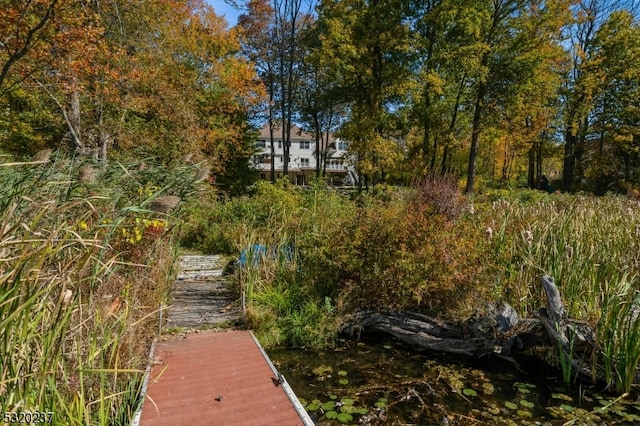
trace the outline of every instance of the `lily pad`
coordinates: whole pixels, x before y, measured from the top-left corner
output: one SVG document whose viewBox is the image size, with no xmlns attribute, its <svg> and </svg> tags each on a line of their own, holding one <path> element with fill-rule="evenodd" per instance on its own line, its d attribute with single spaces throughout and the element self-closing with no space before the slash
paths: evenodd
<svg viewBox="0 0 640 426">
<path fill-rule="evenodd" d="M 524 400 L 520 400 L 520 405 L 527 408 L 532 408 L 534 407 L 534 403 L 531 402 L 523 399 Z"/>
<path fill-rule="evenodd" d="M 571 397 L 565 394 L 561 393 L 552 393 L 551 396 L 552 398 L 567 401 L 572 402 L 573 400 Z"/>
<path fill-rule="evenodd" d="M 335 400 L 339 397 L 335 394 L 330 394 L 329 397 L 331 400 Z"/>
<path fill-rule="evenodd" d="M 504 403 L 505 407 L 512 410 L 517 410 L 518 408 L 517 404 L 516 404 L 512 402 L 508 401 Z"/>
<path fill-rule="evenodd" d="M 307 410 L 310 411 L 316 411 L 320 409 L 320 404 L 319 404 L 315 402 L 312 402 L 307 405 Z"/>
<path fill-rule="evenodd" d="M 340 370 L 336 373 L 340 376 L 346 376 L 348 374 L 347 371 L 343 370 Z"/>
<path fill-rule="evenodd" d="M 394 348 L 390 345 L 383 345 L 383 348 L 388 350 Z"/>
<path fill-rule="evenodd" d="M 381 408 L 379 409 L 385 408 L 388 401 L 388 399 L 383 397 L 380 397 L 374 404 L 374 406 L 377 408 Z"/>
<path fill-rule="evenodd" d="M 336 419 L 338 417 L 338 413 L 335 411 L 329 411 L 325 413 L 325 417 L 329 419 Z"/>
<path fill-rule="evenodd" d="M 343 385 L 347 385 L 349 383 L 348 379 L 340 379 L 339 382 L 339 384 Z"/>
<path fill-rule="evenodd" d="M 354 399 L 345 397 L 341 399 L 342 404 L 345 405 L 353 405 L 355 401 Z"/>
<path fill-rule="evenodd" d="M 535 384 L 520 382 L 515 382 L 514 385 L 515 387 L 520 388 L 535 389 L 536 387 L 536 385 Z"/>
<path fill-rule="evenodd" d="M 517 414 L 519 417 L 526 418 L 532 418 L 532 413 L 526 410 L 517 410 Z"/>
<path fill-rule="evenodd" d="M 338 414 L 337 419 L 339 421 L 342 423 L 346 423 L 351 421 L 352 419 L 353 421 L 353 417 L 351 414 L 342 412 L 344 413 L 342 413 Z"/>
<path fill-rule="evenodd" d="M 491 406 L 487 408 L 487 410 L 488 412 L 494 415 L 496 415 L 500 414 L 500 408 L 496 406 Z"/>
<path fill-rule="evenodd" d="M 324 411 L 330 411 L 334 409 L 336 404 L 334 401 L 329 401 L 322 404 L 321 407 Z"/>
<path fill-rule="evenodd" d="M 482 384 L 482 389 L 484 394 L 489 395 L 493 394 L 493 393 L 495 389 L 493 384 L 488 382 L 486 382 Z"/>
<path fill-rule="evenodd" d="M 477 392 L 474 390 L 469 388 L 465 388 L 463 391 L 463 394 L 467 396 L 471 396 L 473 397 L 477 396 Z"/>
<path fill-rule="evenodd" d="M 575 408 L 572 406 L 566 404 L 562 404 L 561 403 L 560 408 L 568 412 L 572 412 L 575 411 Z"/>
<path fill-rule="evenodd" d="M 350 405 L 342 405 L 344 406 L 340 407 L 340 411 L 343 413 L 353 414 L 356 413 L 356 409 L 357 410 L 354 406 Z"/>
<path fill-rule="evenodd" d="M 361 415 L 365 415 L 369 413 L 369 409 L 368 409 L 364 407 L 358 407 L 357 409 L 356 407 L 354 413 Z"/>
<path fill-rule="evenodd" d="M 536 385 L 528 383 L 519 382 L 515 382 L 513 386 L 517 389 L 517 391 L 524 394 L 528 394 L 531 393 L 532 389 L 536 389 Z"/>
<path fill-rule="evenodd" d="M 329 373 L 331 373 L 333 372 L 333 368 L 330 366 L 321 366 L 314 368 L 312 371 L 314 375 L 319 376 L 323 376 Z"/>
</svg>

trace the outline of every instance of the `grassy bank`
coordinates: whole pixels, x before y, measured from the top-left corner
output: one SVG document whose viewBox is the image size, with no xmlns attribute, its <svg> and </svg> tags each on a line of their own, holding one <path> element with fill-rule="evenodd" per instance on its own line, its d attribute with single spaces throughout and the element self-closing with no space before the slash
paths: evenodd
<svg viewBox="0 0 640 426">
<path fill-rule="evenodd" d="M 345 195 L 317 185 L 305 191 L 284 184 L 257 183 L 251 196 L 227 200 L 211 199 L 209 203 L 194 205 L 182 239 L 187 245 L 208 252 L 225 252 L 237 256 L 244 251 L 245 266 L 236 270 L 237 285 L 247 296 L 249 322 L 264 343 L 302 346 L 331 344 L 342 316 L 360 309 L 410 309 L 450 319 L 461 319 L 483 309 L 488 301 L 507 301 L 523 316 L 530 316 L 546 302 L 537 278 L 546 273 L 556 279 L 570 316 L 595 326 L 605 358 L 597 361 L 602 373 L 619 392 L 630 389 L 640 354 L 640 339 L 638 335 L 637 294 L 640 272 L 640 209 L 637 202 L 623 197 L 552 194 L 524 190 L 516 191 L 488 190 L 470 199 L 461 196 L 455 181 L 432 179 L 410 189 L 378 187 L 370 193 Z"/>
<path fill-rule="evenodd" d="M 7 157 L 0 159 L 0 328 L 0 407 L 6 412 L 53 412 L 53 424 L 129 424 L 136 404 L 151 341 L 157 330 L 157 310 L 167 290 L 175 253 L 174 229 L 180 210 L 176 203 L 193 193 L 197 167 L 178 166 L 167 170 L 151 161 L 117 162 L 104 166 L 45 152 L 32 163 L 19 163 Z"/>
</svg>

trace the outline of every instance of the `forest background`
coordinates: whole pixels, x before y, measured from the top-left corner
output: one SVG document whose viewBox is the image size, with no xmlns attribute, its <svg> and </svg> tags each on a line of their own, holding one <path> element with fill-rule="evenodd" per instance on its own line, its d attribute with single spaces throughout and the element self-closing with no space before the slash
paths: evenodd
<svg viewBox="0 0 640 426">
<path fill-rule="evenodd" d="M 362 186 L 384 182 L 406 184 L 429 173 L 453 173 L 464 178 L 467 193 L 472 192 L 477 181 L 501 181 L 536 187 L 545 174 L 558 189 L 625 192 L 638 183 L 638 75 L 639 71 L 637 3 L 633 1 L 505 1 L 467 2 L 391 0 L 383 1 L 309 1 L 296 0 L 233 2 L 243 14 L 232 29 L 205 2 L 143 2 L 128 4 L 107 1 L 75 2 L 56 1 L 8 2 L 1 15 L 2 34 L 0 100 L 4 104 L 0 132 L 4 152 L 27 156 L 47 147 L 90 153 L 103 160 L 121 154 L 152 155 L 166 164 L 190 154 L 193 162 L 208 158 L 217 183 L 237 192 L 256 178 L 248 166 L 255 128 L 269 122 L 272 128 L 299 124 L 321 140 L 329 131 L 350 142 L 352 159 Z M 276 137 L 289 142 L 288 130 Z"/>
</svg>

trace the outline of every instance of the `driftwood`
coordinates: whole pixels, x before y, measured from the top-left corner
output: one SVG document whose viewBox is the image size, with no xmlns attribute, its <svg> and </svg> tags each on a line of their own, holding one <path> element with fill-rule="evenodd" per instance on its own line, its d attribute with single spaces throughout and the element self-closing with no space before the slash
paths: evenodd
<svg viewBox="0 0 640 426">
<path fill-rule="evenodd" d="M 364 333 L 379 332 L 389 334 L 406 343 L 440 352 L 464 355 L 479 358 L 493 354 L 513 361 L 513 356 L 520 354 L 532 354 L 537 349 L 563 350 L 566 360 L 570 360 L 573 369 L 581 375 L 583 379 L 592 379 L 589 363 L 595 350 L 594 332 L 588 325 L 575 322 L 568 318 L 560 297 L 559 291 L 552 278 L 545 276 L 540 279 L 547 297 L 547 306 L 539 310 L 533 318 L 520 319 L 512 307 L 506 304 L 488 309 L 488 313 L 473 317 L 462 323 L 446 322 L 413 312 L 362 312 L 354 315 L 344 324 L 342 331 L 358 339 Z"/>
</svg>

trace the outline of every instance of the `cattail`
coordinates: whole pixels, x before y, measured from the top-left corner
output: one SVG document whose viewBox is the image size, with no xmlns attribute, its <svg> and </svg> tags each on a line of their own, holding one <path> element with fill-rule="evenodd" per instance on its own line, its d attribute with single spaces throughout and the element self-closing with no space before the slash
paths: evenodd
<svg viewBox="0 0 640 426">
<path fill-rule="evenodd" d="M 40 162 L 44 163 L 48 162 L 50 157 L 52 153 L 52 149 L 44 149 L 39 151 L 33 156 L 32 161 L 35 162 Z"/>
<path fill-rule="evenodd" d="M 493 231 L 491 227 L 487 227 L 485 231 L 486 235 L 487 235 L 487 239 L 490 241 L 492 239 L 493 235 Z"/>
<path fill-rule="evenodd" d="M 172 210 L 178 205 L 181 200 L 180 197 L 171 195 L 164 196 L 158 197 L 153 200 L 149 203 L 149 209 L 158 212 L 164 213 L 168 213 Z"/>
<path fill-rule="evenodd" d="M 205 162 L 201 166 L 198 171 L 195 177 L 196 182 L 200 182 L 206 180 L 204 179 L 208 179 L 211 171 L 211 168 L 209 164 Z"/>
<path fill-rule="evenodd" d="M 530 244 L 533 242 L 533 235 L 531 231 L 530 230 L 526 230 L 525 233 L 525 239 L 529 245 Z"/>
<path fill-rule="evenodd" d="M 66 305 L 71 301 L 73 294 L 72 290 L 68 289 L 66 289 L 63 296 L 63 304 Z"/>
<path fill-rule="evenodd" d="M 79 168 L 78 175 L 78 181 L 83 184 L 94 183 L 97 175 L 97 170 L 91 166 L 86 164 Z"/>
</svg>

